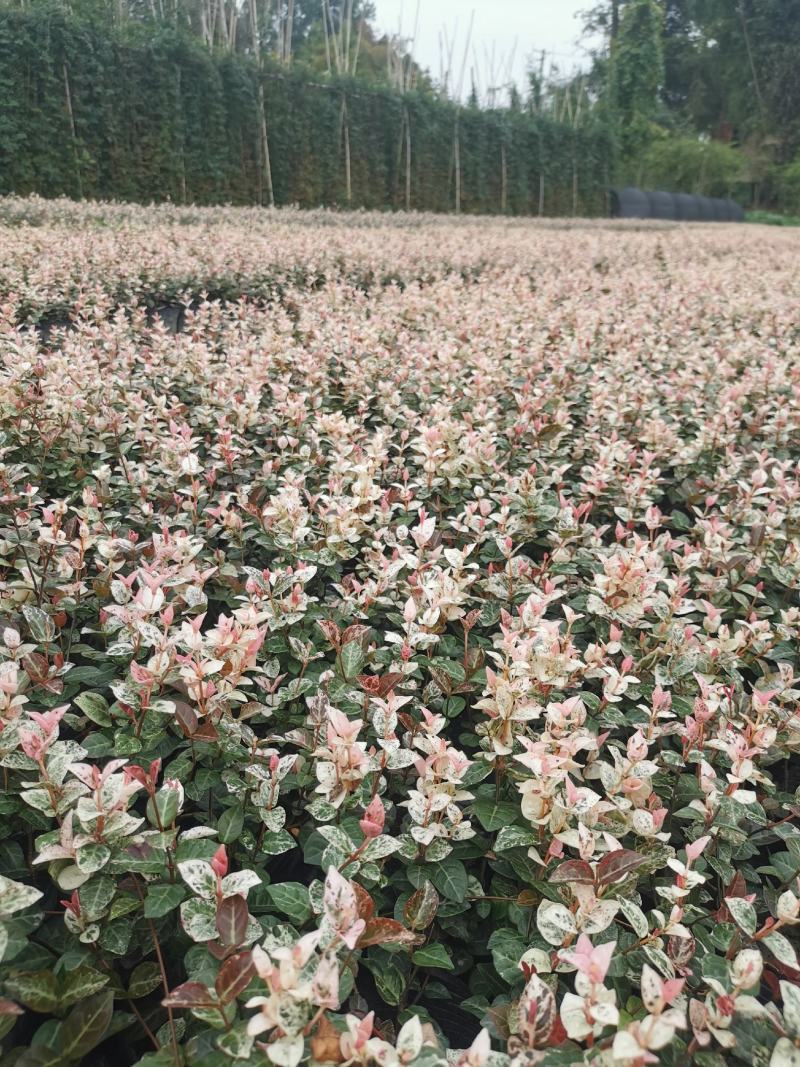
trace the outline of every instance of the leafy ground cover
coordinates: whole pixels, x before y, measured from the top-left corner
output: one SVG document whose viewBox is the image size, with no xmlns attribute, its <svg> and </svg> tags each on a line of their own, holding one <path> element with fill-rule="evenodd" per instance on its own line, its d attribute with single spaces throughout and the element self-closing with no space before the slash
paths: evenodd
<svg viewBox="0 0 800 1067">
<path fill-rule="evenodd" d="M 8 201 L 1 205 L 0 538 L 0 917 L 2 1062 L 19 1067 L 78 1065 L 368 1064 L 472 1067 L 666 1064 L 795 1066 L 800 1060 L 800 836 L 798 666 L 800 547 L 800 343 L 797 233 L 778 229 L 580 225 L 224 211 L 179 217 L 181 210 Z M 185 306 L 176 333 L 147 311 L 168 300 Z"/>
<path fill-rule="evenodd" d="M 787 226 L 800 226 L 800 218 L 790 215 L 781 214 L 773 212 L 760 210 L 747 213 L 747 221 L 750 222 L 770 225 Z"/>
</svg>

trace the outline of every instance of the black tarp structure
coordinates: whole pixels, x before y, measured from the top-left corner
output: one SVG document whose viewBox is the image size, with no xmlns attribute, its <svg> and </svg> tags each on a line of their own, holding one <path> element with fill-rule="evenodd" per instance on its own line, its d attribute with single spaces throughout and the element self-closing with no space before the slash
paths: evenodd
<svg viewBox="0 0 800 1067">
<path fill-rule="evenodd" d="M 686 193 L 670 193 L 662 190 L 645 191 L 632 187 L 610 189 L 611 216 L 615 218 L 671 220 L 675 221 L 728 222 L 744 222 L 744 210 L 731 199 L 712 198 Z"/>
</svg>

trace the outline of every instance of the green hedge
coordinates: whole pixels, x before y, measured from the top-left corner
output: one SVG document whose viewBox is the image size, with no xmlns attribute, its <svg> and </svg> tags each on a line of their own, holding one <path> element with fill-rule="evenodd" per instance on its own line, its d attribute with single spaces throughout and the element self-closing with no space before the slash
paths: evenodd
<svg viewBox="0 0 800 1067">
<path fill-rule="evenodd" d="M 398 208 L 405 204 L 404 112 L 411 129 L 411 205 L 420 210 L 452 211 L 455 203 L 454 138 L 457 110 L 453 104 L 425 94 L 400 95 L 359 81 L 320 82 L 298 68 L 288 71 L 268 65 L 262 74 L 250 56 L 211 54 L 194 39 L 167 27 L 132 25 L 122 33 L 69 15 L 60 8 L 38 7 L 26 10 L 0 10 L 0 191 L 132 200 L 252 203 L 267 199 L 265 183 L 259 181 L 258 79 L 263 75 L 274 191 L 277 204 L 347 205 L 342 128 L 342 100 L 346 99 L 351 153 L 351 207 Z M 604 188 L 612 168 L 612 141 L 603 127 L 591 120 L 577 129 L 525 110 L 460 110 L 461 207 L 464 212 L 499 212 L 501 205 L 501 146 L 505 145 L 507 210 L 513 214 L 539 211 L 540 175 L 544 175 L 544 209 L 547 214 L 596 213 L 604 211 Z M 76 136 L 68 114 L 67 81 Z"/>
</svg>

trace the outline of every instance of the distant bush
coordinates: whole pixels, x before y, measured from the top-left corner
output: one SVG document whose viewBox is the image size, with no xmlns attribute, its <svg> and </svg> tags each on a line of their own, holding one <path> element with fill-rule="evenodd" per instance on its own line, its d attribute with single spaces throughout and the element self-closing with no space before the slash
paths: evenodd
<svg viewBox="0 0 800 1067">
<path fill-rule="evenodd" d="M 647 150 L 642 161 L 642 185 L 652 187 L 711 196 L 731 196 L 742 179 L 744 161 L 740 151 L 721 142 L 689 136 L 677 136 L 655 141 Z"/>
</svg>

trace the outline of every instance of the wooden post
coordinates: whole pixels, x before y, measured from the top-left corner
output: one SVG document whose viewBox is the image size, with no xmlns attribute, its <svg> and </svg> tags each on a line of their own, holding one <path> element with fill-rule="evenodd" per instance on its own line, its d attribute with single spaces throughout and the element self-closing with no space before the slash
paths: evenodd
<svg viewBox="0 0 800 1067">
<path fill-rule="evenodd" d="M 539 188 L 538 211 L 539 217 L 543 216 L 544 210 L 545 183 L 544 174 L 540 172 L 539 179 Z"/>
</svg>

